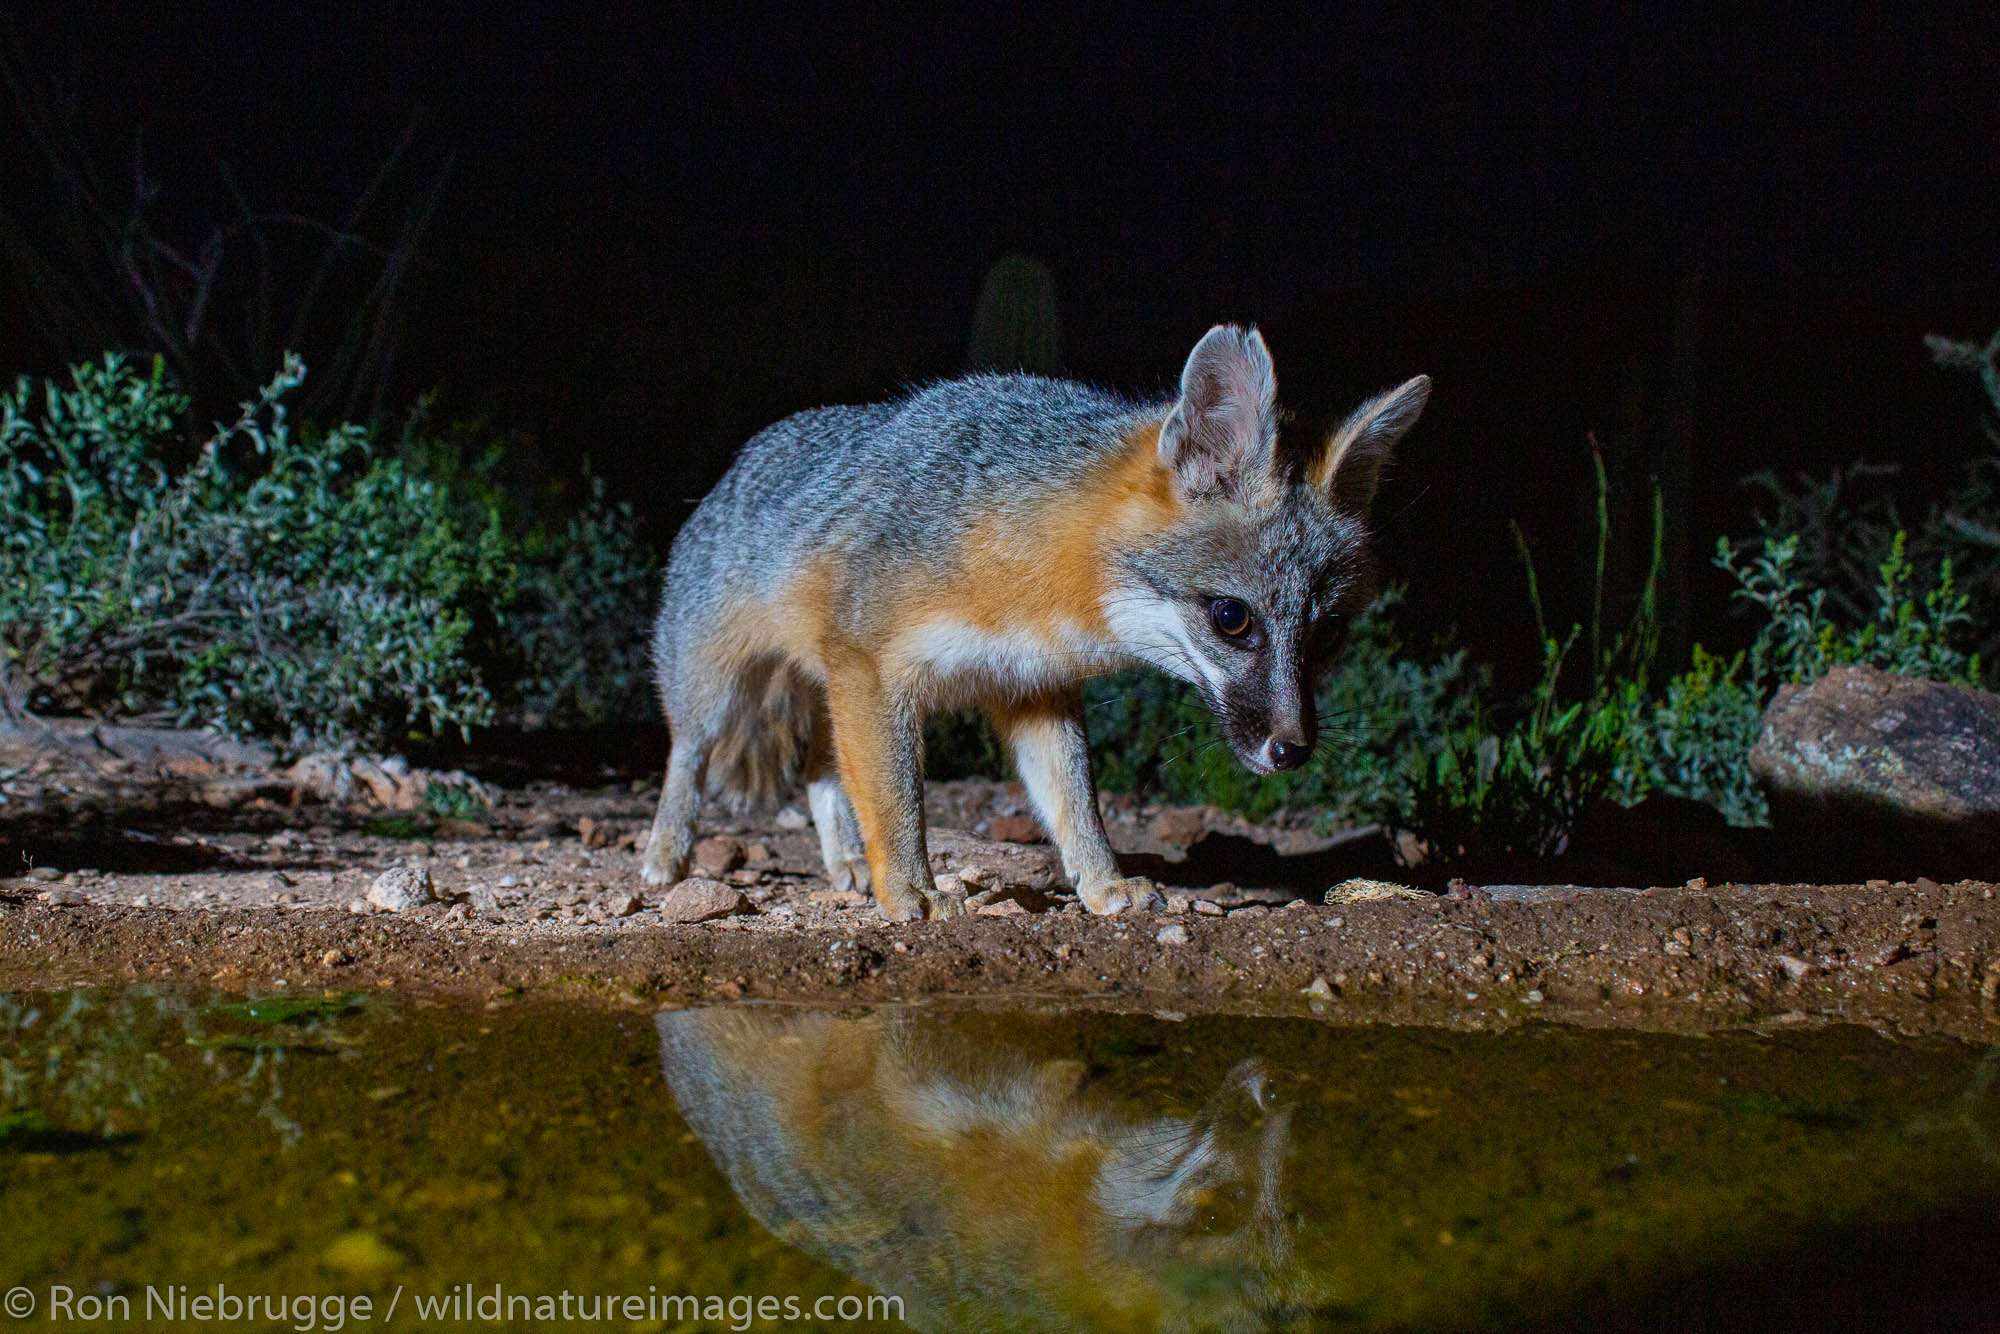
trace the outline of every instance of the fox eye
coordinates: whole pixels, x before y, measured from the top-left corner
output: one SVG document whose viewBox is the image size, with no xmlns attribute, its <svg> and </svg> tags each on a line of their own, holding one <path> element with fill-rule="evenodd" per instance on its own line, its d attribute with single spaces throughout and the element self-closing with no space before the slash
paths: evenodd
<svg viewBox="0 0 2000 1334">
<path fill-rule="evenodd" d="M 1209 619 L 1213 628 L 1220 636 L 1230 639 L 1240 639 L 1248 633 L 1252 622 L 1250 610 L 1243 601 L 1233 598 L 1216 598 L 1209 603 Z"/>
</svg>

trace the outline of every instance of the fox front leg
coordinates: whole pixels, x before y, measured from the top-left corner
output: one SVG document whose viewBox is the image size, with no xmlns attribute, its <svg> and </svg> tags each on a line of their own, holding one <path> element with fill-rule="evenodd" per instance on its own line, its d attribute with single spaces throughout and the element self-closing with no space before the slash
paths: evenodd
<svg viewBox="0 0 2000 1334">
<path fill-rule="evenodd" d="M 926 855 L 921 766 L 922 733 L 918 714 L 887 691 L 874 663 L 859 654 L 827 656 L 827 704 L 840 783 L 860 825 L 874 895 L 889 921 L 907 921 L 926 915 L 950 915 L 955 904 L 934 894 Z"/>
<path fill-rule="evenodd" d="M 1081 900 L 1092 914 L 1114 914 L 1131 907 L 1154 908 L 1161 904 L 1137 901 L 1144 882 L 1122 879 L 1096 806 L 1080 692 L 1069 691 L 992 711 L 993 720 L 1012 751 L 1015 764 L 1037 816 L 1061 853 L 1065 870 L 1076 886 Z"/>
</svg>

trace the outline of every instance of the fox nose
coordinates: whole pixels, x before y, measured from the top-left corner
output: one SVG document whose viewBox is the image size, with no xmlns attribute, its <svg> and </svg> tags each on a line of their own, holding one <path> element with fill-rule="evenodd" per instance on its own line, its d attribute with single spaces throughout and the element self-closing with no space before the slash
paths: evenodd
<svg viewBox="0 0 2000 1334">
<path fill-rule="evenodd" d="M 1273 736 L 1267 744 L 1267 753 L 1272 766 L 1279 770 L 1293 770 L 1301 767 L 1307 762 L 1311 748 L 1309 744 L 1296 740 L 1289 740 Z"/>
</svg>

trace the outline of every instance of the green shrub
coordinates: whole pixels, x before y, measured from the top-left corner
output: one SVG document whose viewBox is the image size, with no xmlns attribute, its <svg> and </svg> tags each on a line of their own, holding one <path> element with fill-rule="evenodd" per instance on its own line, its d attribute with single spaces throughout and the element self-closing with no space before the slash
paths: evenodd
<svg viewBox="0 0 2000 1334">
<path fill-rule="evenodd" d="M 414 725 L 467 728 L 490 717 L 491 697 L 461 655 L 471 621 L 461 607 L 504 590 L 507 574 L 495 529 L 465 534 L 448 518 L 443 494 L 374 453 L 364 430 L 294 431 L 282 400 L 305 376 L 294 357 L 233 424 L 221 429 L 177 472 L 165 465 L 186 401 L 165 383 L 157 359 L 149 377 L 111 355 L 99 365 L 75 368 L 70 389 L 21 381 L 0 403 L 0 634 L 5 636 L 8 699 L 18 708 L 32 695 L 60 707 L 107 709 L 258 732 L 301 747 L 400 732 Z"/>
<path fill-rule="evenodd" d="M 529 526 L 513 544 L 516 573 L 514 592 L 499 616 L 502 637 L 494 679 L 505 682 L 501 699 L 530 723 L 595 724 L 656 719 L 648 646 L 659 584 L 658 558 L 639 537 L 631 506 L 606 500 L 602 478 L 587 473 L 583 504 L 564 517 Z"/>
<path fill-rule="evenodd" d="M 492 498 L 431 476 L 419 449 L 406 458 L 382 452 L 365 427 L 296 428 L 285 403 L 306 372 L 295 356 L 238 418 L 190 451 L 183 423 L 187 405 L 155 360 L 148 375 L 117 355 L 73 370 L 69 386 L 23 380 L 0 400 L 0 629 L 6 706 L 120 714 L 259 734 L 294 749 L 394 743 L 414 731 L 466 730 L 493 720 L 496 694 L 519 709 L 584 715 L 638 708 L 653 557 L 636 542 L 628 510 L 608 504 L 594 482 L 584 504 L 558 522 L 510 535 Z"/>
<path fill-rule="evenodd" d="M 630 505 L 608 500 L 603 480 L 585 463 L 579 477 L 545 469 L 533 440 L 517 432 L 496 432 L 481 420 L 456 421 L 436 430 L 429 423 L 431 403 L 424 399 L 406 420 L 397 457 L 445 491 L 462 526 L 497 518 L 514 572 L 511 594 L 480 621 L 469 652 L 493 687 L 500 718 L 524 726 L 565 726 L 654 721 L 658 715 L 651 688 L 649 641 L 659 585 L 659 557 L 642 538 Z"/>
<path fill-rule="evenodd" d="M 1690 669 L 1670 679 L 1659 699 L 1627 696 L 1624 705 L 1627 745 L 1613 776 L 1618 795 L 1629 803 L 1654 791 L 1704 802 L 1720 810 L 1731 825 L 1755 825 L 1769 818 L 1765 801 L 1748 768 L 1748 753 L 1757 740 L 1768 699 L 1763 689 L 1746 679 L 1744 653 L 1724 659 L 1696 644 Z"/>
<path fill-rule="evenodd" d="M 1428 759 L 1414 784 L 1382 813 L 1390 823 L 1415 835 L 1428 863 L 1497 855 L 1549 856 L 1563 851 L 1579 812 L 1610 791 L 1627 737 L 1627 708 L 1622 700 L 1602 697 L 1561 706 L 1557 689 L 1561 668 L 1577 636 L 1561 644 L 1545 639 L 1544 672 L 1529 696 L 1525 715 L 1508 728 L 1489 727 L 1483 708 L 1477 708 L 1471 723 L 1450 735 Z"/>
<path fill-rule="evenodd" d="M 1887 556 L 1878 567 L 1871 602 L 1860 619 L 1835 616 L 1827 588 L 1808 586 L 1799 573 L 1800 534 L 1765 541 L 1740 557 L 1728 539 L 1719 541 L 1714 562 L 1738 581 L 1733 597 L 1756 609 L 1762 623 L 1750 650 L 1725 660 L 1696 645 L 1692 668 L 1669 681 L 1662 698 L 1639 700 L 1629 713 L 1629 745 L 1618 775 L 1618 790 L 1629 801 L 1656 790 L 1716 805 L 1733 824 L 1760 824 L 1769 819 L 1765 801 L 1748 770 L 1748 753 L 1760 730 L 1762 716 L 1781 684 L 1808 684 L 1839 664 L 1864 663 L 1904 675 L 1972 685 L 1980 685 L 1980 661 L 1957 646 L 1973 624 L 1967 595 L 1956 587 L 1951 562 L 1945 559 L 1931 588 L 1916 594 L 1903 532 L 1892 533 Z"/>
</svg>

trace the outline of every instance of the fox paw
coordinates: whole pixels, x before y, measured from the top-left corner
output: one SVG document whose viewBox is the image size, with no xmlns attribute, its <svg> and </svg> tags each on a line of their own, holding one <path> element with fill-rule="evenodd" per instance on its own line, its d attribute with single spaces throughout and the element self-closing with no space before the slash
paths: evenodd
<svg viewBox="0 0 2000 1334">
<path fill-rule="evenodd" d="M 684 878 L 685 866 L 675 867 L 656 860 L 649 855 L 642 860 L 640 875 L 645 883 L 655 885 L 675 883 Z"/>
<path fill-rule="evenodd" d="M 870 875 L 865 856 L 836 862 L 826 869 L 830 888 L 836 891 L 868 893 L 870 884 Z"/>
<path fill-rule="evenodd" d="M 1163 911 L 1165 907 L 1164 897 L 1156 884 L 1146 877 L 1126 877 L 1097 884 L 1085 883 L 1079 885 L 1079 897 L 1090 912 L 1099 915 L 1113 915 L 1131 909 L 1154 912 Z"/>
</svg>

